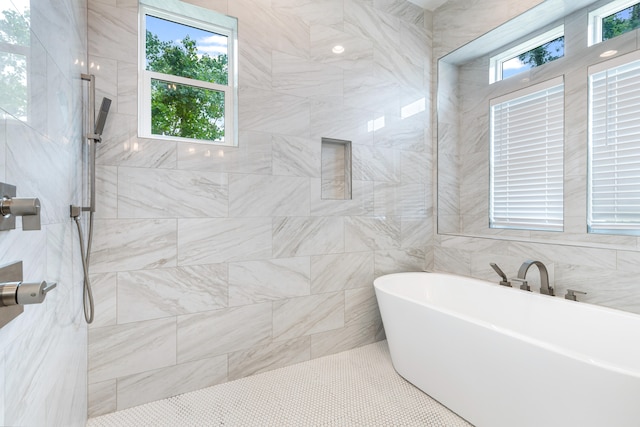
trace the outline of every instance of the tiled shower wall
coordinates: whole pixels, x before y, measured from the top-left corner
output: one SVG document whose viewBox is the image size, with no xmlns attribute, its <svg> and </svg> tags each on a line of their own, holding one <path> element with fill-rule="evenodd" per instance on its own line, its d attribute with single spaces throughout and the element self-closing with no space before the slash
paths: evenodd
<svg viewBox="0 0 640 427">
<path fill-rule="evenodd" d="M 239 147 L 179 143 L 137 138 L 137 80 L 138 6 L 136 0 L 89 0 L 89 54 L 100 92 L 114 100 L 98 155 L 99 203 L 91 271 L 97 302 L 96 321 L 89 331 L 89 415 L 96 415 L 374 342 L 384 337 L 372 287 L 373 278 L 384 273 L 422 269 L 432 237 L 431 139 L 429 86 L 431 79 L 431 15 L 405 0 L 236 0 L 192 1 L 197 5 L 239 18 Z M 321 137 L 353 141 L 353 200 L 321 200 Z M 424 103 L 425 110 L 403 119 L 402 106 Z M 346 47 L 342 56 L 330 52 L 335 43 Z"/>
<path fill-rule="evenodd" d="M 82 99 L 86 87 L 80 80 L 81 73 L 86 72 L 86 2 L 71 0 L 37 0 L 25 1 L 3 0 L 0 4 L 0 20 L 16 12 L 23 16 L 11 31 L 4 25 L 1 38 L 4 43 L 0 50 L 25 56 L 27 63 L 26 114 L 12 114 L 11 104 L 17 99 L 8 93 L 0 93 L 0 180 L 17 186 L 17 197 L 38 197 L 42 205 L 40 231 L 23 231 L 19 218 L 16 230 L 0 231 L 0 265 L 22 261 L 25 281 L 57 281 L 57 288 L 50 292 L 42 305 L 26 306 L 24 312 L 0 330 L 0 426 L 84 426 L 86 421 L 87 389 L 87 329 L 82 316 L 82 279 L 75 227 L 69 215 L 69 205 L 81 203 Z M 0 67 L 4 71 L 8 56 L 3 54 Z M 26 37 L 22 36 L 21 29 L 26 29 Z"/>
<path fill-rule="evenodd" d="M 490 262 L 497 262 L 510 278 L 514 276 L 525 259 L 537 259 L 546 263 L 558 295 L 562 296 L 567 288 L 587 291 L 588 295 L 579 297 L 582 301 L 640 313 L 640 291 L 637 278 L 640 271 L 640 240 L 633 236 L 586 235 L 587 158 L 586 113 L 586 68 L 583 61 L 594 61 L 599 52 L 585 52 L 586 36 L 583 31 L 587 21 L 586 12 L 572 14 L 564 29 L 573 36 L 572 41 L 580 38 L 580 46 L 572 46 L 565 61 L 572 61 L 567 68 L 565 86 L 566 95 L 565 202 L 565 231 L 561 233 L 523 232 L 487 229 L 488 220 L 486 210 L 488 186 L 488 167 L 477 167 L 486 163 L 488 148 L 479 150 L 471 156 L 469 146 L 487 144 L 486 124 L 475 129 L 469 126 L 470 116 L 465 114 L 465 132 L 469 137 L 460 141 L 467 146 L 467 157 L 457 167 L 474 175 L 457 179 L 462 183 L 472 181 L 473 192 L 465 191 L 459 202 L 470 214 L 479 214 L 476 228 L 468 233 L 479 237 L 450 234 L 436 236 L 434 255 L 434 269 L 498 281 L 497 276 L 489 266 Z M 510 18 L 536 5 L 541 1 L 494 0 L 480 4 L 461 0 L 451 0 L 434 14 L 434 57 L 439 57 L 501 24 Z M 610 41 L 620 53 L 638 49 L 638 32 L 632 32 Z M 477 72 L 487 75 L 486 57 Z M 438 218 L 442 223 L 450 226 L 447 218 Z M 454 160 L 450 175 L 456 175 Z M 486 183 L 487 188 L 478 187 L 478 182 Z M 458 22 L 460 26 L 448 26 L 452 22 Z M 448 164 L 439 160 L 439 168 Z M 483 102 L 475 102 L 481 109 Z"/>
</svg>

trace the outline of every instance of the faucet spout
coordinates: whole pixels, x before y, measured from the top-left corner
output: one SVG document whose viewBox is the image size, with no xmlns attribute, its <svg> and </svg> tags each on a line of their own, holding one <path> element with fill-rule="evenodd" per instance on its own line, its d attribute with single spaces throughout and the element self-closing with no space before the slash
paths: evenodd
<svg viewBox="0 0 640 427">
<path fill-rule="evenodd" d="M 518 272 L 518 279 L 525 280 L 528 269 L 533 265 L 535 265 L 538 267 L 540 274 L 540 278 L 541 284 L 540 293 L 548 295 L 553 296 L 555 295 L 554 290 L 549 284 L 548 272 L 544 264 L 540 261 L 526 260 L 521 266 Z"/>
</svg>

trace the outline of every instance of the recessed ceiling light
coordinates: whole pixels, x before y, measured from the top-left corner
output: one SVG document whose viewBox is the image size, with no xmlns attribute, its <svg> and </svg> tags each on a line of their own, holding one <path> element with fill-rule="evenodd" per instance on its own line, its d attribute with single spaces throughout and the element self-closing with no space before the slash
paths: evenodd
<svg viewBox="0 0 640 427">
<path fill-rule="evenodd" d="M 601 55 L 599 56 L 604 58 L 612 56 L 618 53 L 618 51 L 616 50 L 609 50 L 599 54 Z"/>
<path fill-rule="evenodd" d="M 340 54 L 344 52 L 345 50 L 345 48 L 344 47 L 340 45 L 337 45 L 332 48 L 332 52 L 336 54 Z"/>
</svg>

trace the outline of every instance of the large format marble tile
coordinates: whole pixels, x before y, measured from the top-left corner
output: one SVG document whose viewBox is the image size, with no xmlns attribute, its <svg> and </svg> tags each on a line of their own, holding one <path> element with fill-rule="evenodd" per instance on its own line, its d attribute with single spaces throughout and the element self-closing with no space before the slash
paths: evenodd
<svg viewBox="0 0 640 427">
<path fill-rule="evenodd" d="M 295 96 L 274 91 L 244 86 L 239 88 L 239 122 L 243 124 L 243 129 L 253 131 L 305 137 L 309 134 L 310 112 L 310 102 L 306 97 Z"/>
<path fill-rule="evenodd" d="M 374 209 L 374 215 L 379 216 L 423 217 L 427 216 L 426 191 L 425 185 L 420 183 L 396 183 L 376 182 L 374 189 L 374 198 L 375 202 Z"/>
<path fill-rule="evenodd" d="M 275 217 L 273 221 L 273 257 L 284 258 L 296 256 L 303 256 L 332 253 L 339 253 L 344 251 L 344 222 L 342 217 Z"/>
<path fill-rule="evenodd" d="M 92 257 L 91 273 L 134 270 L 147 268 L 168 267 L 176 265 L 176 252 L 177 248 L 176 219 L 133 219 L 131 220 L 96 220 Z"/>
<path fill-rule="evenodd" d="M 272 76 L 272 52 L 270 48 L 245 43 L 241 43 L 238 47 L 239 55 L 238 67 L 239 79 L 240 84 L 244 86 L 249 86 L 268 89 L 272 88 L 271 82 Z"/>
<path fill-rule="evenodd" d="M 118 79 L 118 94 L 116 106 L 119 113 L 132 115 L 136 115 L 138 111 L 138 63 L 133 59 L 127 62 L 123 61 L 118 61 L 117 67 Z"/>
<path fill-rule="evenodd" d="M 232 261 L 268 259 L 272 255 L 272 233 L 271 218 L 213 218 L 211 219 L 179 219 L 178 224 L 178 264 L 182 266 L 189 265 L 207 264 Z"/>
<path fill-rule="evenodd" d="M 343 0 L 271 0 L 271 6 L 275 11 L 294 15 L 299 17 L 305 22 L 309 24 L 313 24 L 334 25 L 338 26 L 342 24 L 343 16 Z"/>
<path fill-rule="evenodd" d="M 135 133 L 137 128 L 137 122 L 134 116 L 117 114 L 110 112 L 103 135 L 103 142 L 97 146 L 96 161 L 98 165 L 156 168 L 171 169 L 176 168 L 177 156 L 177 143 L 173 141 L 156 140 L 137 138 Z"/>
<path fill-rule="evenodd" d="M 114 166 L 106 166 L 96 165 L 96 193 L 95 206 L 96 204 L 95 218 L 105 219 L 106 218 L 118 218 L 118 168 Z"/>
<path fill-rule="evenodd" d="M 118 172 L 118 218 L 154 218 L 199 217 L 220 217 L 227 216 L 229 191 L 227 175 L 213 172 L 131 168 L 119 167 Z"/>
<path fill-rule="evenodd" d="M 398 46 L 400 41 L 399 35 L 400 21 L 397 17 L 373 8 L 373 3 L 362 1 L 346 1 L 344 5 L 344 27 L 345 31 L 370 40 L 378 46 L 388 47 L 391 46 Z"/>
<path fill-rule="evenodd" d="M 299 138 L 291 136 L 274 136 L 272 141 L 273 145 L 273 174 L 277 175 L 311 177 L 320 177 L 320 172 L 321 144 L 320 140 L 305 138 Z"/>
<path fill-rule="evenodd" d="M 161 269 L 135 271 L 118 273 L 117 303 L 118 309 L 118 324 L 199 312 L 227 307 L 227 266 L 223 264 L 212 264 Z"/>
<path fill-rule="evenodd" d="M 137 56 L 138 38 L 138 17 L 137 10 L 117 7 L 96 1 L 91 1 L 89 11 L 89 29 L 88 33 L 89 37 L 89 50 L 92 55 L 125 61 L 134 61 Z"/>
<path fill-rule="evenodd" d="M 375 256 L 375 275 L 376 277 L 387 274 L 410 271 L 421 271 L 425 270 L 425 250 L 421 247 L 401 250 L 394 250 L 376 251 Z"/>
<path fill-rule="evenodd" d="M 88 385 L 88 416 L 93 417 L 117 411 L 117 402 L 116 395 L 117 389 L 116 384 L 117 380 L 115 379 L 105 381 Z"/>
<path fill-rule="evenodd" d="M 89 277 L 92 288 L 92 293 L 94 301 L 94 321 L 89 326 L 89 328 L 96 328 L 106 326 L 111 326 L 117 324 L 117 274 L 113 272 L 111 273 L 106 273 L 90 274 Z"/>
<path fill-rule="evenodd" d="M 374 148 L 353 143 L 352 148 L 353 164 L 353 180 L 389 182 L 394 182 L 399 181 L 400 177 L 399 169 L 400 161 L 399 151 L 386 148 Z"/>
<path fill-rule="evenodd" d="M 272 170 L 272 153 L 271 134 L 267 133 L 245 131 L 241 129 L 238 136 L 240 144 L 236 147 L 218 146 L 211 144 L 181 143 L 178 149 L 178 169 L 217 172 L 263 174 L 270 174 Z"/>
<path fill-rule="evenodd" d="M 425 22 L 425 9 L 413 3 L 402 0 L 373 0 L 373 4 L 374 8 L 381 11 L 398 17 L 406 22 L 420 26 L 424 26 Z"/>
<path fill-rule="evenodd" d="M 338 291 L 346 289 L 372 286 L 374 276 L 374 261 L 373 252 L 358 252 L 330 255 L 321 255 L 311 257 L 311 293 L 316 294 Z"/>
<path fill-rule="evenodd" d="M 304 337 L 281 342 L 275 342 L 262 346 L 255 347 L 245 350 L 236 351 L 229 354 L 229 380 L 233 380 L 306 361 L 310 359 L 310 337 Z"/>
<path fill-rule="evenodd" d="M 179 363 L 197 360 L 228 353 L 270 343 L 272 338 L 272 307 L 271 302 L 211 311 L 201 313 L 178 316 L 177 321 L 177 357 Z"/>
<path fill-rule="evenodd" d="M 89 333 L 89 383 L 96 383 L 115 378 L 173 365 L 176 363 L 176 318 L 169 318 L 91 329 Z"/>
<path fill-rule="evenodd" d="M 274 50 L 272 60 L 272 86 L 273 90 L 289 95 L 335 102 L 341 100 L 343 88 L 343 76 L 341 68 L 276 51 Z"/>
<path fill-rule="evenodd" d="M 239 43 L 253 44 L 294 55 L 303 56 L 308 55 L 309 45 L 309 26 L 303 19 L 293 14 L 285 13 L 280 9 L 272 9 L 270 2 L 264 2 L 252 0 L 236 0 L 229 2 L 228 9 L 229 14 L 238 18 L 239 24 Z"/>
<path fill-rule="evenodd" d="M 371 127 L 376 116 L 374 112 L 364 109 L 362 105 L 357 108 L 344 107 L 341 103 L 332 103 L 322 102 L 314 100 L 310 106 L 310 115 L 311 135 L 313 139 L 319 143 L 323 137 L 349 141 L 354 144 L 373 145 L 373 133 Z"/>
<path fill-rule="evenodd" d="M 274 340 L 279 341 L 296 338 L 334 329 L 342 328 L 344 324 L 344 308 L 345 301 L 343 292 L 337 292 L 307 296 L 273 302 L 273 334 Z"/>
<path fill-rule="evenodd" d="M 306 257 L 296 258 L 280 259 L 261 261 L 234 262 L 229 264 L 229 306 L 234 306 L 251 304 L 306 295 L 310 295 L 310 260 Z"/>
<path fill-rule="evenodd" d="M 117 405 L 118 411 L 145 403 L 212 386 L 227 380 L 227 355 L 222 355 L 214 357 L 195 361 L 119 378 L 117 385 Z"/>
<path fill-rule="evenodd" d="M 311 336 L 311 357 L 316 358 L 326 356 L 369 344 L 377 341 L 376 334 L 380 325 L 366 324 L 354 324 L 343 328 L 315 334 Z"/>
<path fill-rule="evenodd" d="M 399 248 L 401 243 L 401 235 L 400 222 L 399 218 L 391 217 L 347 217 L 345 220 L 345 250 L 349 252 L 353 252 Z"/>
<path fill-rule="evenodd" d="M 364 324 L 368 325 L 381 323 L 380 314 L 374 289 L 372 283 L 370 286 L 356 289 L 349 289 L 345 291 L 345 324 L 349 326 L 357 324 Z"/>
<path fill-rule="evenodd" d="M 311 179 L 311 215 L 316 216 L 368 216 L 373 214 L 374 200 L 374 183 L 370 181 L 352 181 L 352 191 L 351 198 L 347 199 L 323 199 L 321 193 L 327 190 L 322 188 L 322 181 L 319 179 Z M 344 194 L 343 190 L 340 194 Z"/>
<path fill-rule="evenodd" d="M 233 174 L 229 178 L 229 216 L 234 217 L 299 216 L 309 216 L 309 179 L 303 177 Z"/>
</svg>

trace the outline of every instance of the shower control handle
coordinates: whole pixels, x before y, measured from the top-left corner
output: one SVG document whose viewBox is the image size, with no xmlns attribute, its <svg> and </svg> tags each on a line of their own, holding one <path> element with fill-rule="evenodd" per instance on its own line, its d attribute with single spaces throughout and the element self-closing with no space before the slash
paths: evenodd
<svg viewBox="0 0 640 427">
<path fill-rule="evenodd" d="M 40 215 L 41 207 L 40 202 L 38 198 L 13 198 L 5 196 L 0 200 L 0 214 L 5 217 L 12 216 L 22 216 L 23 220 L 23 230 L 41 230 L 41 219 Z"/>
<path fill-rule="evenodd" d="M 20 282 L 10 282 L 0 283 L 0 305 L 5 306 L 19 305 L 38 304 L 43 302 L 48 292 L 55 288 L 58 284 L 54 282 L 50 283 L 43 281 L 41 282 L 28 283 Z"/>
</svg>

